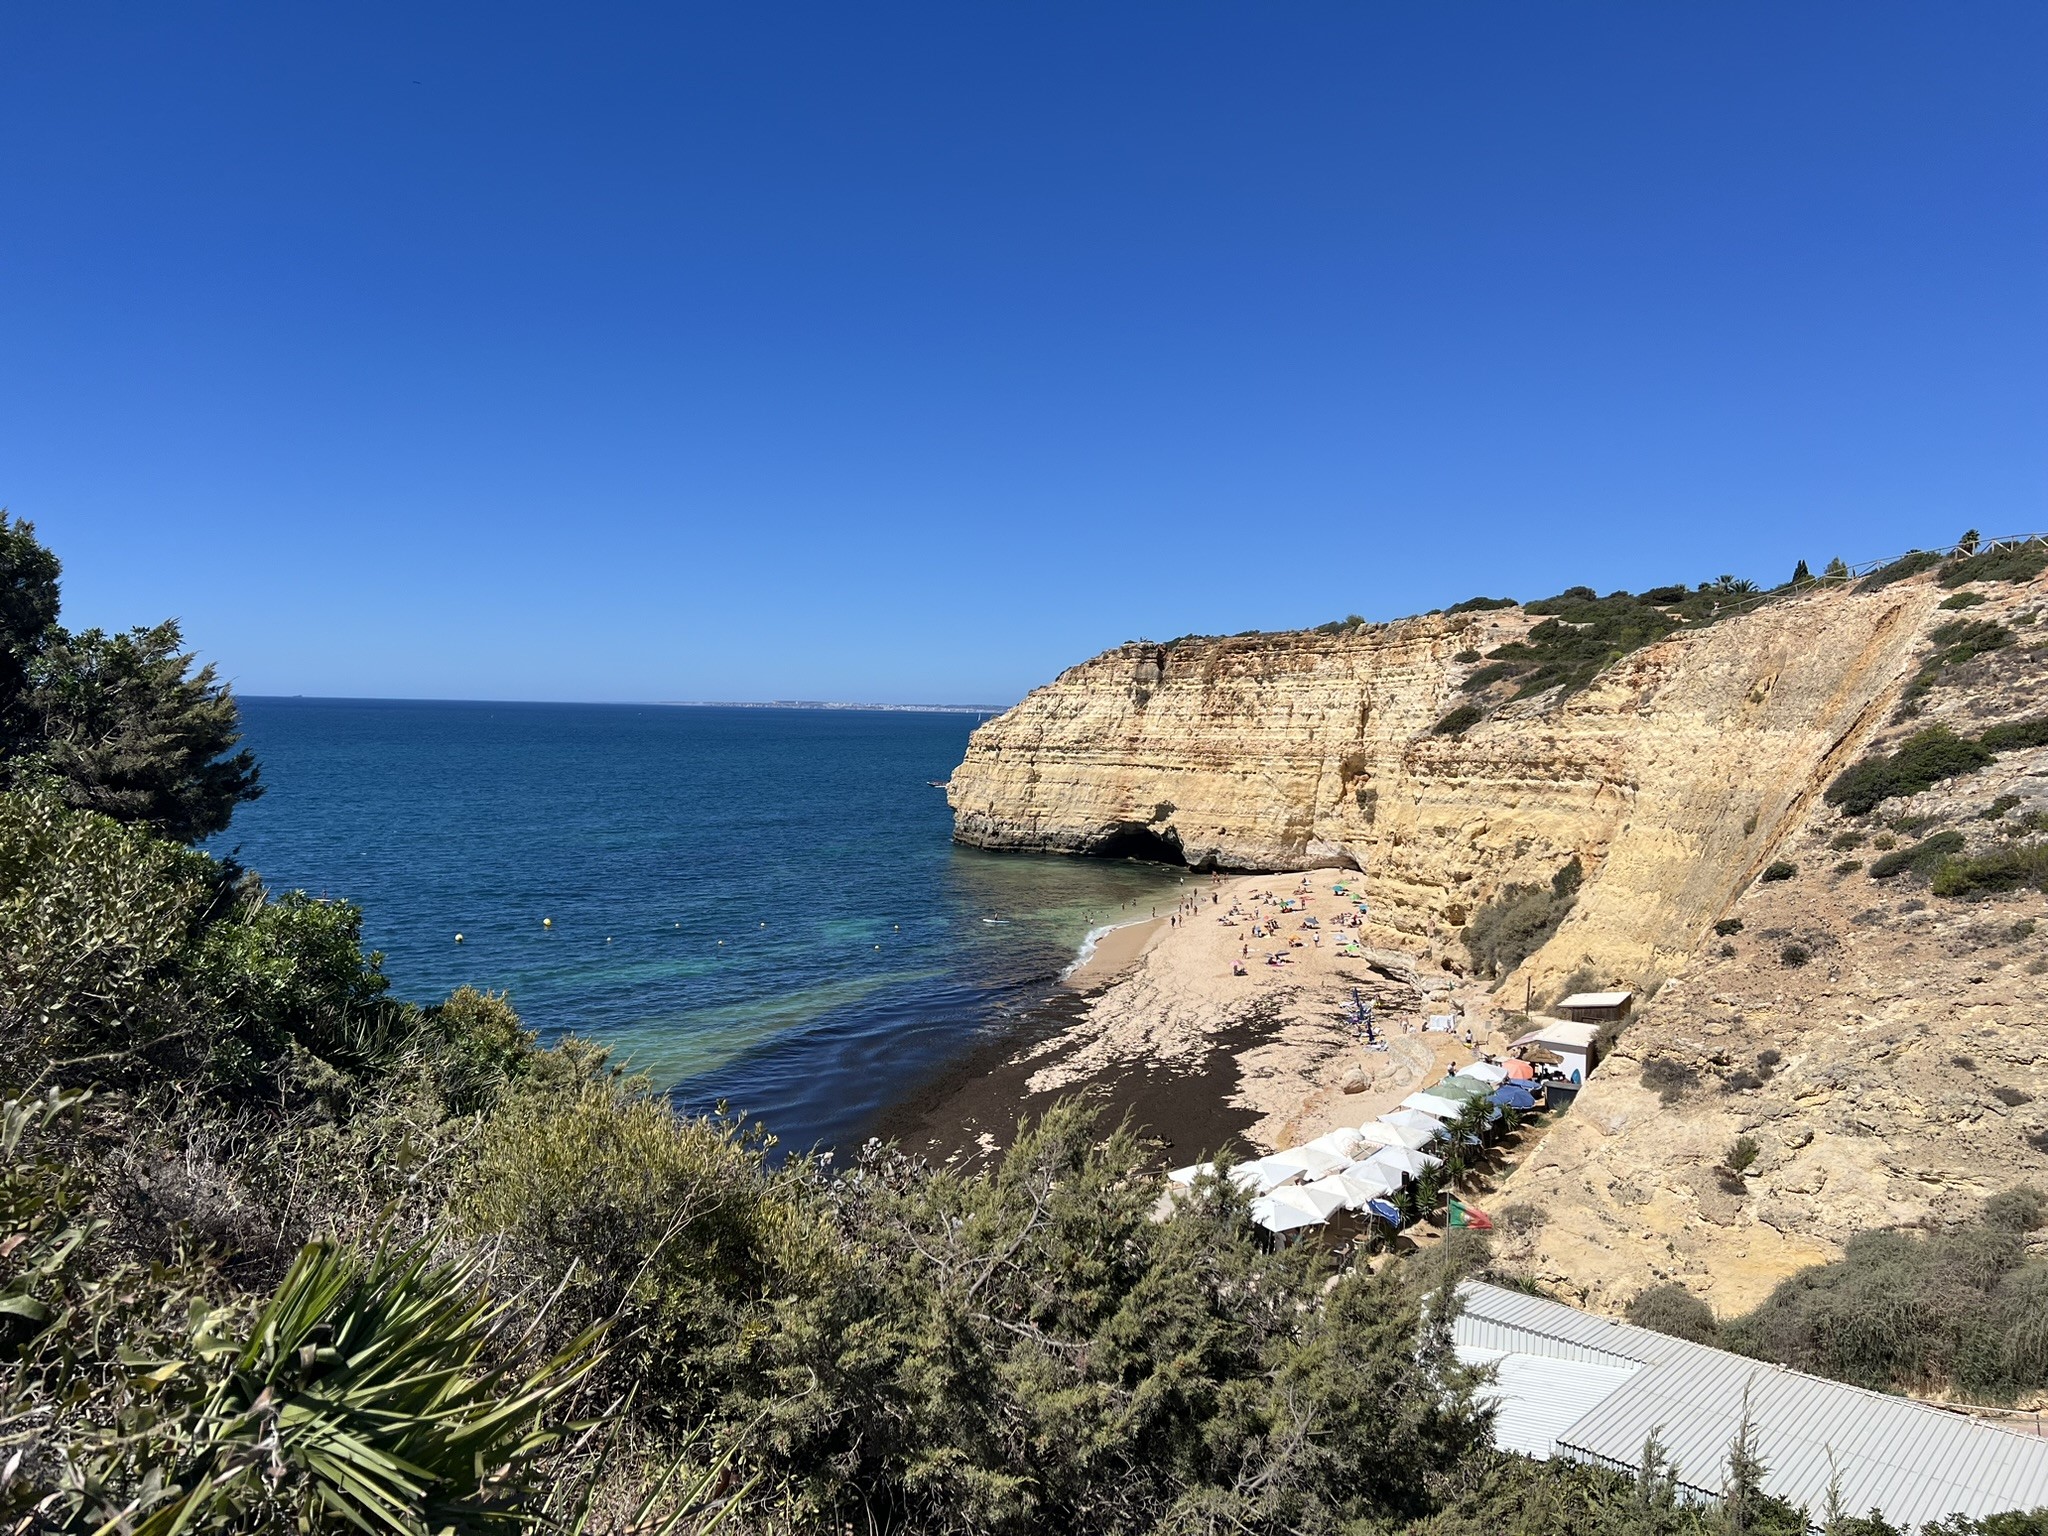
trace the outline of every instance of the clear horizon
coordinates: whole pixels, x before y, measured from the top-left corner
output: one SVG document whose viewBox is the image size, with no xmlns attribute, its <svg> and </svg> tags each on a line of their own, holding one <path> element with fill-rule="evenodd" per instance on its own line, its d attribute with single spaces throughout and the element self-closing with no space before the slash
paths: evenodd
<svg viewBox="0 0 2048 1536">
<path fill-rule="evenodd" d="M 916 705 L 1006 701 L 1124 640 L 1395 618 L 1472 597 L 1754 578 L 2048 524 L 2048 193 L 2036 162 L 2048 134 L 2048 11 L 2018 4 L 1651 10 L 1603 3 L 1523 11 L 1198 8 L 548 8 L 138 12 L 93 4 L 0 17 L 10 239 L 0 251 L 0 498 L 64 559 L 67 624 L 119 627 L 177 615 L 194 647 L 247 695 L 534 702 L 816 701 Z"/>
</svg>

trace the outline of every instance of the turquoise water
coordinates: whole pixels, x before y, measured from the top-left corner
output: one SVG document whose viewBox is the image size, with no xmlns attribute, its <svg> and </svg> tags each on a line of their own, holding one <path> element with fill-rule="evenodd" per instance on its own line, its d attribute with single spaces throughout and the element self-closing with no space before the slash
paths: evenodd
<svg viewBox="0 0 2048 1536">
<path fill-rule="evenodd" d="M 1178 873 L 1136 863 L 988 854 L 953 846 L 941 781 L 961 759 L 973 716 L 892 712 L 254 699 L 241 700 L 246 738 L 263 763 L 266 797 L 242 809 L 215 851 L 235 849 L 272 887 L 346 898 L 364 907 L 364 931 L 400 995 L 429 1001 L 464 983 L 509 992 L 529 1026 L 596 1037 L 696 1108 L 724 1099 L 798 1147 L 859 1136 L 881 1109 L 981 1040 L 1041 1004 L 1092 929 L 1170 904 Z"/>
</svg>

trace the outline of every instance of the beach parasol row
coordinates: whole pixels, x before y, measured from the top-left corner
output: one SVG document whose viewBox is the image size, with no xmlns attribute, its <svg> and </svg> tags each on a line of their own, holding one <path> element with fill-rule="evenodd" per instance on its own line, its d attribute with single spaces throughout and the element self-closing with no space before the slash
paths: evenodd
<svg viewBox="0 0 2048 1536">
<path fill-rule="evenodd" d="M 1407 1180 L 1418 1178 L 1442 1161 L 1426 1149 L 1448 1138 L 1446 1123 L 1458 1119 L 1472 1102 L 1487 1105 L 1489 1120 L 1498 1119 L 1503 1109 L 1525 1112 L 1537 1107 L 1528 1079 L 1534 1069 L 1517 1059 L 1503 1064 L 1480 1062 L 1402 1100 L 1398 1108 L 1360 1126 L 1338 1128 L 1298 1147 L 1232 1166 L 1226 1173 L 1233 1183 L 1253 1195 L 1252 1221 L 1272 1233 L 1283 1234 L 1323 1224 L 1339 1211 L 1352 1212 L 1398 1227 L 1401 1217 L 1390 1197 L 1398 1195 Z M 1205 1163 L 1173 1170 L 1167 1177 L 1176 1184 L 1190 1187 L 1199 1177 L 1216 1172 L 1215 1164 Z M 1537 1049 L 1525 1054 L 1540 1059 Z"/>
</svg>

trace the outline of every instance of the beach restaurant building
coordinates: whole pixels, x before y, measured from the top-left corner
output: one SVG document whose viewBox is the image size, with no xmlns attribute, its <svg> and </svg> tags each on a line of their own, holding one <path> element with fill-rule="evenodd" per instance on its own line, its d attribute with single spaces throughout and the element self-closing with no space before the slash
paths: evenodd
<svg viewBox="0 0 2048 1536">
<path fill-rule="evenodd" d="M 1453 1326 L 1454 1348 L 1465 1364 L 1489 1368 L 1494 1380 L 1478 1392 L 1495 1406 L 1494 1435 L 1497 1448 L 1537 1458 L 1566 1457 L 1626 1472 L 1640 1469 L 1645 1444 L 1654 1433 L 1669 1460 L 1682 1496 L 1715 1499 L 1724 1487 L 1729 1447 L 1748 1421 L 1765 1491 L 1806 1510 L 1810 1527 L 1822 1526 L 1830 1501 L 1855 1514 L 1875 1509 L 1904 1531 L 1958 1512 L 1973 1517 L 2048 1506 L 2048 1439 L 1928 1404 L 1839 1383 L 1591 1314 L 1551 1300 L 1474 1281 L 1460 1285 L 1461 1311 Z"/>
<path fill-rule="evenodd" d="M 1516 1039 L 1512 1049 L 1518 1051 L 1526 1047 L 1540 1047 L 1557 1055 L 1561 1073 L 1583 1084 L 1596 1062 L 1596 1042 L 1601 1026 L 1597 1023 L 1538 1017 L 1533 1020 L 1538 1026 Z"/>
</svg>

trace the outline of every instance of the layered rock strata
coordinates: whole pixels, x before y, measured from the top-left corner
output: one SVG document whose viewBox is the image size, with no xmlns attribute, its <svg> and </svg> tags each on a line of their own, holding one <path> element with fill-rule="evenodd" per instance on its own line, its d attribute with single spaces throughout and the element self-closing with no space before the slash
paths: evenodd
<svg viewBox="0 0 2048 1536">
<path fill-rule="evenodd" d="M 2024 888 L 1965 903 L 1936 897 L 1922 877 L 1871 878 L 1874 855 L 1944 829 L 1986 849 L 2048 826 L 2048 747 L 2005 752 L 1991 765 L 1852 819 L 1825 803 L 1822 792 L 1845 765 L 1936 720 L 1964 733 L 2048 712 L 2048 591 L 2041 582 L 1981 586 L 1966 619 L 2007 626 L 2004 647 L 1956 668 L 1907 712 L 1900 703 L 1957 599 L 1928 576 L 1865 595 L 1837 588 L 1784 599 L 1631 654 L 1580 694 L 1510 703 L 1462 734 L 1435 734 L 1480 653 L 1532 626 L 1521 610 L 1422 618 L 1352 631 L 1124 646 L 1079 665 L 977 732 L 948 790 L 961 840 L 989 847 L 1175 853 L 1200 868 L 1358 868 L 1379 934 L 1449 971 L 1469 966 L 1457 935 L 1475 910 L 1511 883 L 1541 884 L 1574 856 L 1588 873 L 1578 903 L 1552 938 L 1503 984 L 1456 983 L 1468 1009 L 1512 1035 L 1515 1007 L 1584 968 L 1652 996 L 1572 1109 L 1492 1199 L 1524 1210 L 1502 1256 L 1562 1296 L 1616 1310 L 1647 1286 L 1675 1278 L 1725 1311 L 1749 1306 L 1798 1268 L 1833 1257 L 1856 1230 L 1960 1221 L 1988 1194 L 2027 1179 L 2048 1188 L 2048 896 Z M 1747 1136 L 1755 1159 L 1736 1169 L 1729 1153 Z M 1759 879 L 1778 860 L 1791 878 Z"/>
<path fill-rule="evenodd" d="M 1447 948 L 1475 909 L 1511 882 L 1542 884 L 1575 855 L 1591 875 L 1577 909 L 1539 959 L 1536 982 L 1583 964 L 1639 980 L 1668 972 L 1764 863 L 1811 799 L 1883 719 L 1940 591 L 1922 582 L 1862 595 L 1836 588 L 1785 599 L 1633 653 L 1580 693 L 1510 703 L 1461 734 L 1435 734 L 1481 653 L 1525 633 L 1535 621 L 1519 609 L 1419 618 L 1345 631 L 1128 644 L 1074 667 L 977 731 L 947 790 L 958 840 L 983 847 L 1179 856 L 1197 868 L 1285 870 L 1348 865 L 1361 871 L 1379 921 L 1427 947 Z"/>
</svg>

